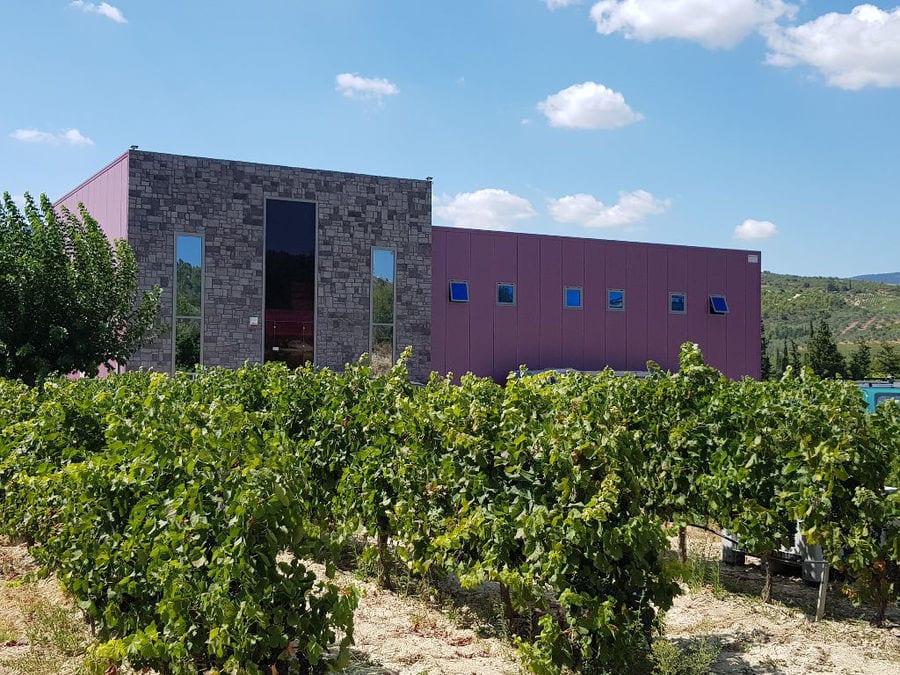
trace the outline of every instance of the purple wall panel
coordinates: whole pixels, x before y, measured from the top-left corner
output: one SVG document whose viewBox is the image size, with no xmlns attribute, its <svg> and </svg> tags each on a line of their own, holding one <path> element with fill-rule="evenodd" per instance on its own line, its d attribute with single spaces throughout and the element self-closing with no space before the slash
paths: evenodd
<svg viewBox="0 0 900 675">
<path fill-rule="evenodd" d="M 626 316 L 631 300 L 631 289 L 627 289 L 627 245 L 621 242 L 609 242 L 606 248 L 606 286 L 603 290 L 603 307 L 606 314 L 606 355 L 608 365 L 614 369 L 621 370 L 627 369 L 627 349 Z M 622 289 L 626 290 L 625 300 L 626 312 L 606 310 L 608 289 Z"/>
<path fill-rule="evenodd" d="M 648 301 L 647 294 L 648 252 L 646 247 L 630 246 L 627 253 L 626 288 L 626 305 L 625 309 L 626 327 L 626 370 L 646 370 L 648 343 Z"/>
<path fill-rule="evenodd" d="M 539 329 L 540 333 L 540 364 L 537 368 L 558 367 L 565 367 L 561 360 L 563 297 L 562 272 L 561 268 L 562 260 L 561 241 L 557 238 L 540 238 L 540 266 L 538 270 L 540 282 L 541 316 Z"/>
<path fill-rule="evenodd" d="M 596 310 L 596 290 L 586 287 L 584 274 L 585 260 L 585 251 L 581 241 L 565 238 L 561 243 L 562 257 L 562 286 L 582 287 L 583 308 L 579 310 L 562 308 L 561 354 L 560 365 L 567 368 L 584 369 L 585 314 Z"/>
<path fill-rule="evenodd" d="M 516 330 L 519 298 L 515 298 L 516 304 L 512 306 L 500 305 L 496 303 L 497 296 L 496 284 L 501 282 L 516 284 L 516 292 L 518 296 L 517 272 L 518 247 L 509 245 L 504 236 L 498 235 L 492 238 L 491 246 L 493 258 L 491 268 L 497 277 L 489 279 L 492 285 L 493 315 L 493 377 L 498 380 L 503 380 L 510 371 L 518 370 Z"/>
<path fill-rule="evenodd" d="M 571 367 L 592 370 L 606 368 L 643 370 L 648 359 L 656 360 L 664 369 L 677 370 L 680 345 L 687 340 L 698 342 L 708 361 L 732 378 L 759 374 L 760 265 L 747 263 L 748 252 L 492 232 L 437 227 L 433 235 L 433 366 L 461 374 L 470 370 L 500 380 L 522 363 L 530 368 Z M 447 301 L 447 280 L 469 280 L 471 301 L 467 304 L 454 304 Z M 566 285 L 584 287 L 584 307 L 580 310 L 563 309 L 563 289 Z M 516 283 L 516 307 L 496 306 L 496 283 Z M 717 317 L 708 313 L 708 295 L 725 293 L 732 313 Z M 625 312 L 606 310 L 607 289 L 626 290 Z M 669 292 L 687 293 L 687 315 L 669 315 Z"/>
<path fill-rule="evenodd" d="M 470 350 L 469 336 L 470 312 L 469 303 L 451 303 L 447 301 L 449 290 L 446 284 L 441 290 L 433 286 L 433 293 L 440 293 L 446 303 L 446 369 L 458 377 L 472 369 L 469 364 Z M 446 268 L 447 280 L 471 281 L 470 234 L 465 230 L 451 231 L 447 231 L 446 247 Z M 472 293 L 472 284 L 470 283 L 470 298 Z"/>
<path fill-rule="evenodd" d="M 470 242 L 470 253 L 471 261 L 470 276 L 469 329 L 469 369 L 474 373 L 494 376 L 494 342 L 493 323 L 497 282 L 496 273 L 493 267 L 493 243 L 490 238 L 485 241 Z"/>
<path fill-rule="evenodd" d="M 686 341 L 694 342 L 698 344 L 705 350 L 709 318 L 707 306 L 708 302 L 707 270 L 706 259 L 709 255 L 704 249 L 686 249 L 687 267 L 687 304 L 688 308 Z"/>
<path fill-rule="evenodd" d="M 701 344 L 707 363 L 724 372 L 727 368 L 726 357 L 726 341 L 729 327 L 737 321 L 732 321 L 732 315 L 709 315 L 707 306 L 708 321 L 706 335 L 706 342 Z M 707 256 L 707 269 L 708 295 L 727 295 L 725 252 L 717 252 Z"/>
<path fill-rule="evenodd" d="M 603 242 L 589 240 L 584 243 L 585 256 L 584 283 L 586 295 L 584 317 L 584 361 L 586 370 L 601 370 L 606 364 L 606 308 L 605 304 L 606 274 L 606 250 Z"/>
<path fill-rule="evenodd" d="M 540 351 L 539 347 L 541 318 L 540 251 L 540 239 L 536 237 L 520 237 L 508 242 L 509 235 L 495 239 L 496 245 L 508 245 L 517 249 L 517 316 L 518 322 L 516 326 L 517 339 L 516 343 L 517 365 L 525 365 L 529 368 L 540 368 Z"/>
<path fill-rule="evenodd" d="M 668 356 L 667 350 L 668 340 L 668 297 L 669 291 L 667 249 L 663 247 L 652 247 L 647 249 L 647 343 L 646 358 L 654 361 L 659 364 L 666 363 Z"/>
<path fill-rule="evenodd" d="M 98 222 L 109 239 L 127 239 L 128 173 L 128 153 L 125 153 L 82 184 L 56 201 L 55 206 L 63 206 L 77 214 L 79 202 L 83 203 L 92 217 Z"/>
<path fill-rule="evenodd" d="M 431 357 L 432 369 L 443 374 L 449 370 L 446 363 L 447 317 L 449 287 L 446 272 L 447 248 L 447 234 L 445 230 L 434 229 L 432 235 L 432 299 L 431 318 L 432 322 L 431 337 Z"/>
<path fill-rule="evenodd" d="M 725 256 L 726 272 L 726 298 L 729 305 L 730 313 L 728 319 L 731 323 L 726 340 L 726 363 L 728 371 L 739 371 L 745 369 L 750 317 L 747 312 L 746 295 L 747 273 L 746 275 L 747 261 L 746 254 L 728 252 Z"/>
<path fill-rule="evenodd" d="M 666 362 L 677 367 L 681 345 L 688 340 L 688 324 L 691 313 L 703 313 L 704 309 L 702 298 L 698 296 L 694 297 L 688 291 L 688 280 L 687 266 L 688 252 L 685 248 L 666 246 L 668 271 L 667 277 L 669 288 L 666 293 L 667 333 Z M 668 314 L 668 292 L 678 292 L 686 294 L 686 300 L 687 314 Z"/>
</svg>

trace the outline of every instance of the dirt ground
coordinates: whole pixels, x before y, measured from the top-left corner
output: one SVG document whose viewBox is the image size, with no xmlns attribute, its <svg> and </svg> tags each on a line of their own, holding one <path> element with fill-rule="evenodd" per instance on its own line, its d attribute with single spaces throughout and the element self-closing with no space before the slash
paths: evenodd
<svg viewBox="0 0 900 675">
<path fill-rule="evenodd" d="M 692 532 L 689 542 L 691 556 L 709 561 L 701 578 L 695 580 L 665 616 L 666 638 L 682 646 L 698 640 L 710 641 L 721 650 L 711 673 L 785 675 L 819 673 L 881 675 L 900 672 L 900 611 L 889 610 L 887 627 L 875 628 L 869 622 L 871 614 L 854 607 L 834 588 L 830 593 L 825 621 L 812 622 L 817 590 L 792 577 L 775 577 L 772 605 L 763 605 L 758 598 L 763 579 L 759 566 L 732 567 L 718 563 L 718 543 L 712 535 Z M 417 675 L 422 673 L 456 675 L 502 675 L 522 672 L 513 647 L 506 641 L 494 588 L 489 586 L 469 594 L 448 586 L 440 592 L 411 588 L 399 594 L 381 590 L 373 583 L 339 571 L 338 583 L 355 585 L 362 595 L 355 619 L 355 643 L 350 675 Z M 0 675 L 76 672 L 90 635 L 53 579 L 34 580 L 34 566 L 24 547 L 0 541 Z"/>
</svg>

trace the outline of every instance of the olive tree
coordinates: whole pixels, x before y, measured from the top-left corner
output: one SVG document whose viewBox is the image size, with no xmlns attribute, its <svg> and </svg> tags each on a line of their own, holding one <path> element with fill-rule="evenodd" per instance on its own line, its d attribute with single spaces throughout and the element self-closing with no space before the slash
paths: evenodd
<svg viewBox="0 0 900 675">
<path fill-rule="evenodd" d="M 4 193 L 0 209 L 0 376 L 34 384 L 51 375 L 79 371 L 96 376 L 100 365 L 124 364 L 149 335 L 159 311 L 159 289 L 138 293 L 137 270 L 134 253 L 124 240 L 110 241 L 81 203 L 77 215 L 62 207 L 58 212 L 45 195 L 41 195 L 39 205 L 26 193 L 24 208 L 20 210 L 8 193 Z"/>
</svg>

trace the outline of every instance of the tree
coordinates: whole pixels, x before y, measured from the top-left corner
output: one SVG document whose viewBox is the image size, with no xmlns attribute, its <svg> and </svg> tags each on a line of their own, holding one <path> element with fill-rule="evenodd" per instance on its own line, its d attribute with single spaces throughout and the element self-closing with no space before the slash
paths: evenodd
<svg viewBox="0 0 900 675">
<path fill-rule="evenodd" d="M 851 355 L 848 365 L 848 373 L 851 379 L 860 380 L 868 376 L 871 364 L 871 350 L 866 342 L 859 338 L 856 342 L 856 347 Z"/>
<path fill-rule="evenodd" d="M 41 195 L 39 208 L 27 193 L 22 211 L 5 192 L 0 207 L 0 376 L 20 379 L 30 386 L 51 375 L 79 371 L 96 376 L 100 365 L 124 364 L 148 335 L 159 311 L 159 288 L 138 295 L 137 269 L 133 252 L 126 242 L 119 240 L 111 243 L 83 205 L 79 205 L 80 213 L 75 215 L 63 207 L 58 214 L 45 194 Z"/>
<path fill-rule="evenodd" d="M 787 341 L 785 338 L 783 345 L 783 351 L 777 354 L 778 361 L 777 362 L 777 374 L 779 378 L 783 375 L 790 363 Z"/>
<path fill-rule="evenodd" d="M 847 370 L 846 362 L 838 350 L 826 321 L 822 318 L 817 325 L 811 328 L 811 335 L 807 347 L 806 359 L 809 366 L 820 378 L 833 378 L 838 375 L 844 375 Z"/>
<path fill-rule="evenodd" d="M 897 354 L 896 349 L 894 344 L 887 342 L 882 342 L 875 358 L 875 369 L 880 375 L 890 377 L 900 375 L 900 354 Z"/>
<path fill-rule="evenodd" d="M 791 339 L 790 344 L 789 365 L 793 368 L 794 373 L 800 373 L 803 364 L 800 355 L 798 347 L 795 341 Z"/>
<path fill-rule="evenodd" d="M 765 327 L 763 323 L 761 326 L 761 380 L 770 380 L 773 374 L 773 369 L 768 350 L 768 341 L 766 337 Z"/>
</svg>

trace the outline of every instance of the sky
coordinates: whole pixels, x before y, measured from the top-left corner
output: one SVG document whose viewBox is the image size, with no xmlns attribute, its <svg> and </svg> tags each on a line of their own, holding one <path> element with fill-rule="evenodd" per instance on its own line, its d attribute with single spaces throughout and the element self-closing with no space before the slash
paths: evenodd
<svg viewBox="0 0 900 675">
<path fill-rule="evenodd" d="M 0 120 L 0 189 L 19 199 L 26 191 L 58 198 L 135 144 L 144 150 L 411 178 L 433 177 L 433 224 L 612 239 L 761 250 L 763 269 L 784 273 L 842 277 L 900 269 L 900 0 L 867 4 L 821 0 L 262 0 L 251 3 L 226 0 L 113 0 L 109 3 L 61 0 L 1 0 L 0 44 L 5 62 Z"/>
</svg>

